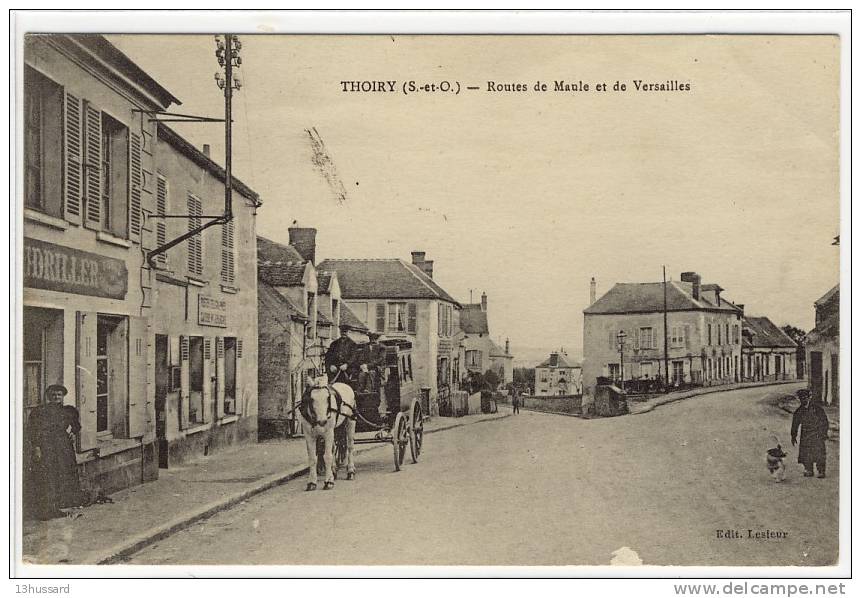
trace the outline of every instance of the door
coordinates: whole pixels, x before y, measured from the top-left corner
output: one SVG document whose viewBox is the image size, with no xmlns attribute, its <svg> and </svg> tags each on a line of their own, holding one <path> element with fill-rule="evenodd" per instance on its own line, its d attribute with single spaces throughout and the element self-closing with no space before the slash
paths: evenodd
<svg viewBox="0 0 861 598">
<path fill-rule="evenodd" d="M 813 400 L 818 401 L 822 400 L 822 353 L 818 351 L 811 351 L 809 368 L 810 374 L 810 386 L 811 396 Z"/>
<path fill-rule="evenodd" d="M 156 423 L 155 428 L 159 454 L 159 467 L 168 468 L 168 459 L 166 433 L 167 408 L 166 407 L 168 391 L 170 384 L 169 340 L 167 335 L 155 335 L 155 411 Z"/>
</svg>

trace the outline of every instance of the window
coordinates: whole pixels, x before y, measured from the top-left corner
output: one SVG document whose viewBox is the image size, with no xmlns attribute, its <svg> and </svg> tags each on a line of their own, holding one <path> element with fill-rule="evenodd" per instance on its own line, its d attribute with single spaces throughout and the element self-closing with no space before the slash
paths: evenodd
<svg viewBox="0 0 861 598">
<path fill-rule="evenodd" d="M 203 252 L 202 235 L 198 234 L 189 238 L 187 244 L 187 266 L 189 274 L 195 276 L 203 276 Z M 190 217 L 188 220 L 188 231 L 194 230 L 201 226 L 202 205 L 200 199 L 189 193 L 187 196 L 187 203 L 188 213 Z"/>
<path fill-rule="evenodd" d="M 616 363 L 609 363 L 608 366 L 609 378 L 612 380 L 619 380 L 620 376 L 620 364 Z"/>
<path fill-rule="evenodd" d="M 63 383 L 63 311 L 43 308 L 23 307 L 23 381 L 25 418 L 30 409 L 44 402 L 44 389 L 52 383 Z"/>
<path fill-rule="evenodd" d="M 680 347 L 685 345 L 685 326 L 674 326 L 671 330 L 671 337 L 670 342 L 673 347 Z"/>
<path fill-rule="evenodd" d="M 652 327 L 643 327 L 639 329 L 639 345 L 641 349 L 651 349 L 656 348 L 657 344 L 656 333 Z"/>
<path fill-rule="evenodd" d="M 63 135 L 63 88 L 30 67 L 25 67 L 24 78 L 24 199 L 25 207 L 43 212 L 56 217 L 62 217 L 62 162 L 64 154 L 62 149 Z"/>
<path fill-rule="evenodd" d="M 481 352 L 477 350 L 469 350 L 465 352 L 466 361 L 468 367 L 481 367 Z"/>
<path fill-rule="evenodd" d="M 729 323 L 725 323 L 725 335 L 726 343 L 730 345 L 730 327 Z"/>
<path fill-rule="evenodd" d="M 236 413 L 237 397 L 236 379 L 237 361 L 237 339 L 233 337 L 225 337 L 223 340 L 223 365 L 224 371 L 223 383 L 224 387 L 223 404 L 223 415 L 231 415 Z"/>
<path fill-rule="evenodd" d="M 708 323 L 707 331 L 708 345 L 711 346 L 712 344 L 712 325 Z"/>
<path fill-rule="evenodd" d="M 127 436 L 126 424 L 128 387 L 127 374 L 128 342 L 126 338 L 126 319 L 122 317 L 106 316 L 98 315 L 96 326 L 96 353 L 95 357 L 96 381 L 96 435 L 122 438 Z"/>
<path fill-rule="evenodd" d="M 221 260 L 221 279 L 224 284 L 231 285 L 235 283 L 235 276 L 234 263 L 235 257 L 234 240 L 235 220 L 231 219 L 230 221 L 222 225 Z"/>
<path fill-rule="evenodd" d="M 396 332 L 406 332 L 406 303 L 388 303 L 388 330 Z"/>
<path fill-rule="evenodd" d="M 189 337 L 189 358 L 188 362 L 189 374 L 189 423 L 194 424 L 200 424 L 204 422 L 204 377 L 203 373 L 204 355 L 204 341 L 203 337 Z"/>
<path fill-rule="evenodd" d="M 677 383 L 681 385 L 684 381 L 684 361 L 672 361 L 672 380 Z"/>
<path fill-rule="evenodd" d="M 452 306 L 447 304 L 439 303 L 438 306 L 438 335 L 447 337 L 452 335 Z"/>
<path fill-rule="evenodd" d="M 100 182 L 101 200 L 99 210 L 101 218 L 101 228 L 115 236 L 123 238 L 128 238 L 128 216 L 129 168 L 128 160 L 129 154 L 128 129 L 120 123 L 103 112 L 101 118 L 101 157 Z"/>
<path fill-rule="evenodd" d="M 719 347 L 722 343 L 722 327 L 718 324 L 716 328 L 717 328 L 717 344 Z"/>
<path fill-rule="evenodd" d="M 652 362 L 640 362 L 640 376 L 643 378 L 651 378 L 653 375 L 653 366 Z"/>
</svg>

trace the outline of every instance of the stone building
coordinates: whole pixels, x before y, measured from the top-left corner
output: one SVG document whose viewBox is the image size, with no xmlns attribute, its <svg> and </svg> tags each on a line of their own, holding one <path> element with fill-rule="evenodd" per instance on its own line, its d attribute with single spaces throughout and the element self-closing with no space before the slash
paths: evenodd
<svg viewBox="0 0 861 598">
<path fill-rule="evenodd" d="M 729 383 L 740 380 L 742 309 L 721 296 L 722 288 L 715 284 L 701 284 L 701 276 L 692 272 L 682 273 L 681 280 L 666 282 L 667 356 L 664 351 L 664 324 L 665 296 L 663 283 L 618 283 L 584 310 L 583 373 L 584 392 L 592 397 L 597 378 L 636 380 L 664 378 L 667 370 L 670 384 L 690 384 L 709 385 Z M 622 348 L 619 344 L 619 332 L 624 332 Z"/>
<path fill-rule="evenodd" d="M 535 396 L 551 396 L 578 395 L 582 394 L 582 365 L 571 360 L 562 348 L 559 352 L 552 352 L 547 360 L 536 366 L 534 384 Z"/>
<path fill-rule="evenodd" d="M 506 384 L 513 381 L 513 362 L 514 356 L 510 354 L 510 343 L 506 340 L 504 350 L 491 339 L 488 320 L 488 295 L 482 292 L 480 304 L 463 304 L 460 313 L 460 328 L 464 334 L 463 344 L 464 350 L 464 366 L 466 371 L 482 373 L 492 370 L 498 375 L 501 384 Z"/>
<path fill-rule="evenodd" d="M 744 316 L 742 321 L 743 329 L 742 358 L 742 381 L 774 381 L 791 380 L 797 378 L 796 362 L 797 344 L 770 320 L 766 317 Z"/>
<path fill-rule="evenodd" d="M 813 399 L 828 404 L 838 404 L 840 396 L 839 373 L 840 339 L 840 305 L 839 284 L 830 290 L 814 303 L 815 313 L 815 327 L 805 338 L 806 361 L 809 374 L 808 383 Z"/>
<path fill-rule="evenodd" d="M 23 209 L 23 346 L 23 416 L 44 400 L 44 389 L 51 384 L 62 384 L 69 390 L 64 403 L 78 408 L 82 426 L 76 446 L 81 482 L 92 489 L 110 492 L 158 477 L 155 403 L 152 274 L 143 257 L 158 241 L 145 216 L 156 212 L 156 126 L 143 111 L 161 111 L 180 101 L 100 35 L 30 35 L 25 38 L 23 57 L 23 196 L 18 200 Z"/>
<path fill-rule="evenodd" d="M 412 263 L 399 259 L 327 259 L 319 264 L 319 269 L 337 273 L 343 301 L 360 320 L 383 339 L 400 339 L 412 342 L 412 361 L 416 383 L 426 394 L 423 406 L 425 412 L 435 415 L 439 414 L 439 402 L 448 400 L 449 394 L 458 384 L 460 348 L 457 315 L 461 305 L 433 280 L 433 261 L 425 260 L 425 252 L 412 252 Z"/>
<path fill-rule="evenodd" d="M 153 308 L 150 328 L 154 338 L 155 414 L 160 466 L 165 467 L 239 443 L 257 441 L 257 284 L 254 270 L 240 266 L 256 262 L 256 210 L 261 204 L 258 194 L 234 177 L 232 183 L 232 220 L 227 224 L 213 226 L 155 257 L 156 270 L 152 285 Z M 201 215 L 217 215 L 223 213 L 226 175 L 224 169 L 187 141 L 165 125 L 159 123 L 155 174 L 156 210 L 149 222 L 159 245 L 201 225 Z M 163 215 L 188 214 L 193 218 L 157 218 Z"/>
</svg>

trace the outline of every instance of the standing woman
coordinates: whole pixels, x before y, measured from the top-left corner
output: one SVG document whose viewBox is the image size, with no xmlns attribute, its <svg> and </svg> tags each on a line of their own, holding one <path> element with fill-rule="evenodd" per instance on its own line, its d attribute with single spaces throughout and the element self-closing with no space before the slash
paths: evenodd
<svg viewBox="0 0 861 598">
<path fill-rule="evenodd" d="M 25 437 L 25 456 L 24 511 L 36 518 L 44 520 L 64 516 L 61 508 L 79 506 L 84 502 L 77 471 L 74 440 L 81 428 L 78 411 L 75 407 L 63 404 L 63 399 L 68 391 L 64 386 L 56 384 L 47 387 L 45 403 L 34 408 L 29 415 Z"/>
</svg>

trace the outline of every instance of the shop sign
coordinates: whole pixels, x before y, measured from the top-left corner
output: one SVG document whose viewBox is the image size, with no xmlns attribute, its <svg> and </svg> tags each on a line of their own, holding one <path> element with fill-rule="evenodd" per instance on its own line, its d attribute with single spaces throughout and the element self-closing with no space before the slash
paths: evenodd
<svg viewBox="0 0 861 598">
<path fill-rule="evenodd" d="M 25 287 L 43 289 L 68 293 L 117 299 L 124 299 L 128 289 L 128 273 L 125 262 L 121 260 L 24 237 L 23 275 Z"/>
<path fill-rule="evenodd" d="M 226 312 L 227 310 L 226 301 L 221 299 L 217 299 L 199 294 L 198 301 L 198 325 L 226 328 L 227 324 Z"/>
</svg>

